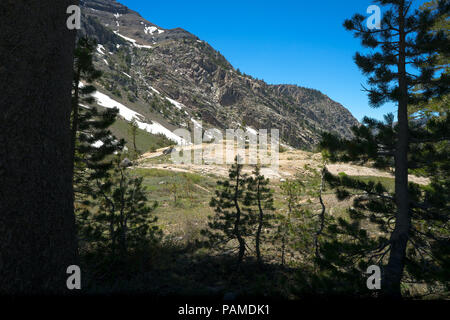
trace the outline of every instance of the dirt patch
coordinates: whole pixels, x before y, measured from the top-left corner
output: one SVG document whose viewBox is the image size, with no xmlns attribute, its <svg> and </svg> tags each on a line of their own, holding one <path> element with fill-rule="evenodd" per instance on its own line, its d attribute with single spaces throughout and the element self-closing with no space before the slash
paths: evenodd
<svg viewBox="0 0 450 320">
<path fill-rule="evenodd" d="M 152 153 L 146 153 L 140 158 L 138 166 L 142 168 L 151 168 L 181 172 L 188 172 L 206 175 L 213 175 L 223 177 L 227 176 L 229 167 L 226 163 L 232 161 L 237 154 L 248 156 L 250 150 L 223 145 L 222 151 L 218 151 L 218 145 L 212 144 L 204 144 L 200 145 L 177 147 L 180 151 L 193 153 L 203 147 L 204 153 L 202 164 L 184 164 L 164 163 L 162 164 L 146 163 L 146 159 L 150 159 L 160 157 L 167 148 L 162 148 Z M 321 154 L 294 149 L 279 154 L 279 160 L 278 167 L 268 166 L 262 166 L 261 170 L 262 174 L 271 179 L 287 179 L 311 170 L 321 170 L 323 163 Z M 342 172 L 350 176 L 368 176 L 394 178 L 393 174 L 389 172 L 379 170 L 374 168 L 343 163 L 327 164 L 328 170 L 333 174 L 338 174 Z M 408 180 L 418 184 L 425 185 L 430 183 L 429 179 L 410 175 Z M 252 173 L 253 167 L 251 166 L 244 166 L 243 173 Z M 218 164 L 219 158 L 223 164 Z"/>
<path fill-rule="evenodd" d="M 379 177 L 394 178 L 393 173 L 388 172 L 379 170 L 374 168 L 360 166 L 342 163 L 338 163 L 336 164 L 331 164 L 327 165 L 328 170 L 333 174 L 336 175 L 343 172 L 350 176 L 370 176 Z M 420 177 L 409 175 L 409 181 L 417 184 L 426 185 L 430 183 L 430 181 L 428 178 Z"/>
</svg>

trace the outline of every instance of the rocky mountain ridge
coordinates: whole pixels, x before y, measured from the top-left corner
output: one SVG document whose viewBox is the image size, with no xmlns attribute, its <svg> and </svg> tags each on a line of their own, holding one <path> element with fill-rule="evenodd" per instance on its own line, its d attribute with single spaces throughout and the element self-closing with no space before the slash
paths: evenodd
<svg viewBox="0 0 450 320">
<path fill-rule="evenodd" d="M 113 0 L 83 0 L 82 5 L 82 29 L 79 36 L 85 35 L 96 39 L 99 45 L 96 56 L 96 65 L 105 73 L 98 85 L 98 89 L 124 105 L 142 115 L 148 123 L 156 122 L 171 130 L 180 127 L 191 128 L 201 122 L 204 129 L 213 127 L 222 130 L 229 128 L 258 129 L 279 129 L 281 139 L 285 143 L 298 148 L 310 149 L 319 143 L 321 131 L 331 131 L 346 137 L 351 135 L 350 127 L 359 123 L 348 110 L 317 90 L 304 88 L 293 85 L 271 85 L 242 73 L 236 69 L 217 51 L 204 41 L 183 29 L 165 29 L 146 20 L 139 14 Z"/>
</svg>

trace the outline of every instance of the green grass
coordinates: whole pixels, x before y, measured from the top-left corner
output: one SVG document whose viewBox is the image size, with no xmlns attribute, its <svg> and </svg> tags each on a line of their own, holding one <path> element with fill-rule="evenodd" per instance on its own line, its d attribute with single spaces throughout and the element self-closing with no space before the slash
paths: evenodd
<svg viewBox="0 0 450 320">
<path fill-rule="evenodd" d="M 143 153 L 156 149 L 169 146 L 174 144 L 174 142 L 166 138 L 165 136 L 152 134 L 144 130 L 138 129 L 138 133 L 136 137 L 136 144 L 139 151 Z M 116 122 L 110 127 L 112 133 L 118 138 L 122 138 L 127 141 L 126 145 L 129 150 L 133 150 L 132 138 L 128 131 L 129 123 L 121 118 L 117 118 Z"/>
<path fill-rule="evenodd" d="M 218 178 L 194 173 L 177 172 L 172 170 L 136 168 L 135 173 L 145 179 L 143 183 L 149 194 L 149 199 L 158 201 L 159 205 L 156 211 L 159 221 L 158 225 L 168 234 L 182 235 L 190 232 L 193 226 L 206 227 L 208 216 L 213 214 L 213 209 L 209 207 L 209 202 L 215 191 Z M 303 194 L 299 199 L 304 200 L 302 207 L 318 211 L 320 207 L 318 199 L 318 193 L 320 185 L 320 177 L 316 175 L 302 177 L 305 187 Z M 351 201 L 339 202 L 334 196 L 334 190 L 327 190 L 323 193 L 327 203 L 327 210 L 333 209 L 333 215 L 345 216 L 347 208 L 351 205 Z M 364 182 L 372 181 L 376 183 L 381 182 L 391 193 L 394 189 L 394 178 L 366 176 L 352 176 Z M 285 196 L 281 192 L 278 182 L 271 185 L 274 192 L 275 207 L 279 213 L 286 210 Z M 175 195 L 178 200 L 175 202 Z"/>
<path fill-rule="evenodd" d="M 209 206 L 209 202 L 214 193 L 216 186 L 216 180 L 211 177 L 192 173 L 176 172 L 168 170 L 137 168 L 133 169 L 136 174 L 144 178 L 143 183 L 149 195 L 149 200 L 153 201 L 157 201 L 159 205 L 155 212 L 158 219 L 158 226 L 163 230 L 165 234 L 169 234 L 174 237 L 192 237 L 199 232 L 201 228 L 205 227 L 208 220 L 207 217 L 214 212 Z M 175 203 L 175 193 L 177 200 Z"/>
<path fill-rule="evenodd" d="M 208 205 L 214 194 L 218 178 L 200 174 L 180 172 L 171 170 L 151 168 L 134 168 L 134 173 L 144 178 L 143 184 L 147 190 L 150 201 L 157 201 L 159 205 L 155 212 L 158 219 L 157 225 L 162 229 L 165 235 L 174 239 L 178 243 L 189 243 L 196 239 L 201 239 L 200 230 L 207 228 L 208 216 L 214 215 L 214 210 Z M 302 176 L 304 187 L 303 193 L 299 200 L 302 208 L 317 213 L 321 210 L 318 196 L 320 185 L 320 176 L 316 174 Z M 334 190 L 328 189 L 323 194 L 328 216 L 347 218 L 347 210 L 352 204 L 352 200 L 338 201 L 334 194 Z M 287 210 L 285 196 L 281 193 L 280 184 L 274 180 L 271 186 L 274 192 L 274 203 L 277 213 L 285 214 Z M 355 176 L 353 177 L 363 181 L 381 182 L 391 192 L 394 187 L 394 179 L 390 178 L 366 176 Z"/>
<path fill-rule="evenodd" d="M 158 157 L 149 158 L 142 160 L 142 164 L 148 164 L 146 165 L 153 164 L 170 164 L 172 163 L 171 154 L 166 155 L 162 154 L 164 155 L 156 156 Z"/>
<path fill-rule="evenodd" d="M 149 194 L 149 199 L 158 201 L 159 205 L 155 212 L 159 219 L 158 225 L 164 230 L 166 234 L 175 234 L 178 236 L 189 233 L 193 226 L 202 227 L 206 227 L 208 221 L 207 217 L 213 214 L 213 209 L 209 207 L 209 202 L 215 191 L 218 178 L 200 174 L 180 172 L 169 170 L 150 168 L 137 168 L 133 169 L 136 174 L 144 178 L 144 184 Z M 320 185 L 320 178 L 316 175 L 303 177 L 305 188 L 300 200 L 310 200 L 303 203 L 302 207 L 314 210 L 319 210 L 320 206 L 318 198 L 318 193 Z M 276 211 L 281 212 L 286 211 L 286 206 L 285 197 L 281 192 L 278 182 L 273 182 L 270 187 L 274 190 L 274 196 Z M 338 213 L 345 212 L 349 204 L 340 202 L 334 199 L 334 190 L 327 190 L 324 195 L 332 202 L 333 212 Z M 384 184 L 389 186 L 393 179 L 388 178 L 366 177 L 357 177 L 366 181 L 372 180 L 376 182 L 380 181 Z M 189 180 L 191 185 L 191 190 L 187 193 L 186 186 Z M 175 202 L 175 192 L 176 194 L 177 202 Z M 176 191 L 173 189 L 176 184 Z M 155 159 L 147 159 L 155 161 Z"/>
</svg>

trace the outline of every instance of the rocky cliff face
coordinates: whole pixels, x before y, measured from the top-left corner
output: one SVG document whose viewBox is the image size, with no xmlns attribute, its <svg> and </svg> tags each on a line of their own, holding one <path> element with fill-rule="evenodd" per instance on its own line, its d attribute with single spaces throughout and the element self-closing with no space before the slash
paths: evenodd
<svg viewBox="0 0 450 320">
<path fill-rule="evenodd" d="M 185 127 L 192 128 L 193 124 L 192 120 L 202 121 L 204 129 L 214 127 L 222 130 L 228 128 L 279 129 L 282 141 L 295 147 L 310 148 L 319 142 L 321 131 L 332 131 L 342 136 L 351 136 L 350 126 L 359 124 L 348 110 L 319 91 L 291 85 L 269 85 L 262 81 L 240 73 L 217 51 L 208 44 L 190 33 L 180 28 L 168 30 L 158 26 L 142 18 L 139 14 L 112 0 L 86 0 L 82 2 L 83 20 L 83 28 L 81 34 L 94 38 L 100 43 L 96 59 L 97 66 L 104 71 L 104 77 L 98 85 L 99 90 L 113 97 L 130 108 L 145 116 L 148 121 L 157 121 L 167 128 Z"/>
</svg>

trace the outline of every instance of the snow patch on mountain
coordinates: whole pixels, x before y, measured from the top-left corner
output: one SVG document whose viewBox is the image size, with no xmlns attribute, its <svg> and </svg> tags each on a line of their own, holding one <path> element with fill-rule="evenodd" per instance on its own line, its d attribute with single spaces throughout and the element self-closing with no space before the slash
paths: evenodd
<svg viewBox="0 0 450 320">
<path fill-rule="evenodd" d="M 187 107 L 184 106 L 184 105 L 174 100 L 167 97 L 166 98 L 167 100 L 180 110 Z"/>
<path fill-rule="evenodd" d="M 201 124 L 193 118 L 191 118 L 191 120 L 193 123 L 195 127 L 202 128 L 202 124 Z"/>
<path fill-rule="evenodd" d="M 153 26 L 147 27 L 148 26 L 144 27 L 144 30 L 145 34 L 152 34 L 158 30 L 159 29 Z"/>
<path fill-rule="evenodd" d="M 140 45 L 135 43 L 134 46 L 138 48 L 151 49 L 152 47 L 153 46 L 147 45 Z"/>
<path fill-rule="evenodd" d="M 135 47 L 149 49 L 153 48 L 151 47 L 153 46 L 144 45 L 140 45 L 135 42 L 137 42 L 136 40 L 122 35 L 116 31 L 114 31 L 114 33 L 127 41 L 132 43 Z"/>
<path fill-rule="evenodd" d="M 103 55 L 105 54 L 104 50 L 105 52 L 105 49 L 103 45 L 99 44 L 98 44 L 96 49 L 99 54 Z"/>
<path fill-rule="evenodd" d="M 149 86 L 150 89 L 156 93 L 160 95 L 160 92 L 151 86 Z"/>
<path fill-rule="evenodd" d="M 187 144 L 186 140 L 178 136 L 171 131 L 160 124 L 158 122 L 152 121 L 152 124 L 145 123 L 138 121 L 137 121 L 139 128 L 153 134 L 162 134 L 166 136 L 169 139 L 176 142 L 177 144 L 181 145 L 185 145 Z"/>
<path fill-rule="evenodd" d="M 125 120 L 130 121 L 134 118 L 139 119 L 143 119 L 142 115 L 132 110 L 120 103 L 112 99 L 108 96 L 98 91 L 97 91 L 91 95 L 96 99 L 96 100 L 98 104 L 106 108 L 113 108 L 115 107 L 119 109 L 119 113 Z"/>
<path fill-rule="evenodd" d="M 150 26 L 144 25 L 144 33 L 147 34 L 153 35 L 153 34 L 157 32 L 159 34 L 164 33 L 164 30 L 160 29 L 158 29 L 158 28 L 154 26 Z"/>
<path fill-rule="evenodd" d="M 92 94 L 92 95 L 96 100 L 99 105 L 108 108 L 113 108 L 115 107 L 119 109 L 119 113 L 125 120 L 130 121 L 135 118 L 139 128 L 153 134 L 163 134 L 169 139 L 181 145 L 187 143 L 184 139 L 178 136 L 168 129 L 156 121 L 152 121 L 152 124 L 150 124 L 143 122 L 144 116 L 134 111 L 104 94 L 98 91 Z"/>
</svg>

